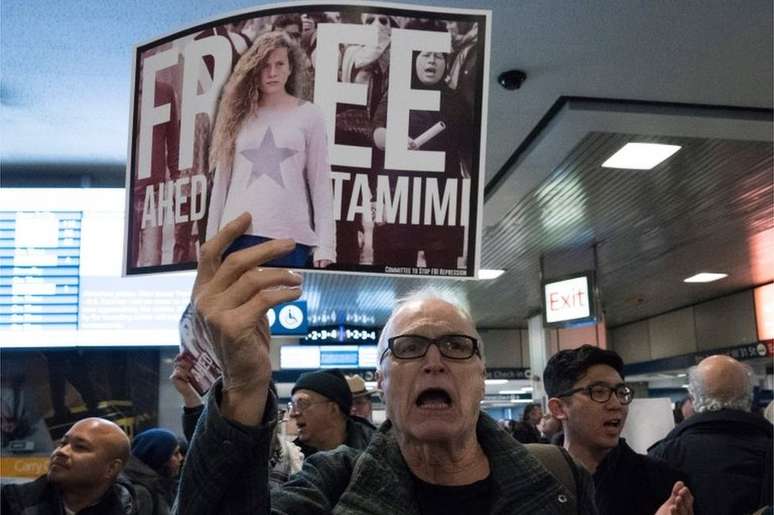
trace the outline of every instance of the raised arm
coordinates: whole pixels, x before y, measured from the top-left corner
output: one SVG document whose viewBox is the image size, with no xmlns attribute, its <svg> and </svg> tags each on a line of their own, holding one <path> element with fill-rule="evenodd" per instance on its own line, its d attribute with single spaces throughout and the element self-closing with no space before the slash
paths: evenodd
<svg viewBox="0 0 774 515">
<path fill-rule="evenodd" d="M 170 376 L 171 381 L 183 400 L 184 405 L 182 419 L 183 434 L 189 443 L 192 439 L 194 431 L 199 418 L 203 410 L 203 401 L 191 383 L 191 371 L 192 363 L 182 354 L 178 354 L 175 359 L 175 366 L 173 372 Z"/>
<path fill-rule="evenodd" d="M 268 388 L 271 375 L 269 355 L 270 335 L 265 311 L 276 304 L 296 299 L 300 296 L 301 276 L 287 270 L 259 267 L 262 263 L 281 256 L 293 249 L 293 241 L 277 240 L 232 253 L 223 261 L 220 257 L 224 249 L 250 225 L 250 215 L 243 214 L 225 227 L 202 247 L 192 298 L 195 310 L 192 326 L 198 340 L 209 344 L 223 372 L 223 377 L 214 385 L 209 393 L 184 465 L 174 512 L 187 515 L 245 513 L 267 514 L 270 509 L 268 482 L 269 449 L 273 426 L 276 422 L 276 403 Z"/>
<path fill-rule="evenodd" d="M 245 212 L 227 225 L 202 246 L 193 293 L 195 312 L 195 331 L 201 331 L 203 339 L 210 344 L 223 371 L 223 394 L 220 407 L 224 418 L 249 426 L 256 426 L 262 420 L 271 374 L 271 364 L 269 356 L 270 336 L 266 314 L 268 309 L 280 303 L 291 301 L 300 298 L 302 279 L 300 275 L 288 270 L 271 268 L 260 268 L 261 264 L 284 255 L 293 250 L 295 244 L 290 240 L 275 240 L 230 254 L 225 260 L 221 261 L 221 255 L 228 245 L 247 230 L 251 217 Z"/>
</svg>

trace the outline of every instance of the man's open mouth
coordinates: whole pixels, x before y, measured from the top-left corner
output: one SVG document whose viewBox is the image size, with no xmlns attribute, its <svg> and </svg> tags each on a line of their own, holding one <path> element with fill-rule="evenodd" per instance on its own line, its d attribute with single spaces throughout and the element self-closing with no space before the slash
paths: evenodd
<svg viewBox="0 0 774 515">
<path fill-rule="evenodd" d="M 451 396 L 445 390 L 438 388 L 430 388 L 423 391 L 417 396 L 416 405 L 421 408 L 430 409 L 444 409 L 450 407 L 452 403 Z"/>
</svg>

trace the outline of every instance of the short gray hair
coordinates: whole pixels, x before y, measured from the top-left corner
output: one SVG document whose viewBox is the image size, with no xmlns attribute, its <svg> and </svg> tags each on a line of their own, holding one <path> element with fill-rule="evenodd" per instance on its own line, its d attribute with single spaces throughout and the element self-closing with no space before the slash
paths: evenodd
<svg viewBox="0 0 774 515">
<path fill-rule="evenodd" d="M 693 401 L 693 406 L 696 413 L 719 411 L 723 409 L 731 409 L 749 412 L 751 410 L 753 395 L 752 375 L 752 370 L 747 364 L 740 364 L 745 368 L 746 378 L 742 389 L 737 389 L 734 393 L 728 392 L 714 395 L 708 392 L 708 388 L 703 376 L 696 366 L 689 368 L 689 384 L 688 389 Z"/>
<path fill-rule="evenodd" d="M 388 345 L 387 339 L 392 336 L 391 331 L 396 314 L 400 311 L 402 307 L 410 303 L 427 300 L 435 299 L 443 301 L 448 303 L 455 307 L 462 317 L 470 322 L 474 330 L 474 335 L 478 341 L 478 346 L 482 361 L 485 363 L 484 343 L 476 328 L 476 324 L 467 307 L 467 303 L 464 299 L 458 298 L 455 294 L 446 292 L 443 293 L 431 287 L 427 287 L 411 292 L 405 296 L 396 300 L 395 306 L 381 332 L 377 347 L 377 370 L 381 370 L 381 363 L 380 359 Z"/>
</svg>

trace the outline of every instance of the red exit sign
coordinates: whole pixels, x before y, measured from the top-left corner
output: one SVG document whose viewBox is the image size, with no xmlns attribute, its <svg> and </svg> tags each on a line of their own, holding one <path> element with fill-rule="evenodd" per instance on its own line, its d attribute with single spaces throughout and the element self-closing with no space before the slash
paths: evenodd
<svg viewBox="0 0 774 515">
<path fill-rule="evenodd" d="M 591 285 L 590 276 L 585 275 L 559 281 L 544 283 L 544 301 L 545 323 L 550 324 L 579 321 L 593 317 L 593 302 L 591 292 Z"/>
</svg>

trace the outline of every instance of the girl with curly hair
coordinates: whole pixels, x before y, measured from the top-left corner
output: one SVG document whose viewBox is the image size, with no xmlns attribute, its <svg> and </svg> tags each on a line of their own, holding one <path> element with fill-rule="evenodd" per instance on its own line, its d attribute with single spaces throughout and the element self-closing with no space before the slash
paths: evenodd
<svg viewBox="0 0 774 515">
<path fill-rule="evenodd" d="M 333 218 L 333 196 L 324 119 L 321 110 L 313 104 L 304 100 L 310 87 L 303 50 L 282 31 L 274 31 L 259 36 L 237 63 L 222 92 L 210 149 L 210 168 L 215 170 L 206 231 L 208 239 L 227 223 L 246 211 L 252 214 L 252 224 L 247 233 L 236 240 L 225 254 L 272 239 L 289 238 L 297 242 L 295 251 L 290 255 L 267 263 L 274 266 L 304 267 L 310 258 L 312 266 L 323 269 L 335 261 L 335 226 Z"/>
</svg>

